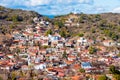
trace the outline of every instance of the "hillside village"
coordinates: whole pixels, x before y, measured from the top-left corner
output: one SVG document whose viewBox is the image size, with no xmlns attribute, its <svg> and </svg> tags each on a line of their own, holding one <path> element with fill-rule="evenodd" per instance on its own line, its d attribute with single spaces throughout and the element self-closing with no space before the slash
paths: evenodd
<svg viewBox="0 0 120 80">
<path fill-rule="evenodd" d="M 7 41 L 0 45 L 0 77 L 1 77 L 5 80 L 103 80 L 98 78 L 102 77 L 100 76 L 106 75 L 104 76 L 110 79 L 108 80 L 119 80 L 120 78 L 116 79 L 115 78 L 113 73 L 110 73 L 111 66 L 113 67 L 120 72 L 120 43 L 111 39 L 107 38 L 103 40 L 98 39 L 100 38 L 93 39 L 83 35 L 79 36 L 71 37 L 64 37 L 59 34 L 58 30 L 53 30 L 51 33 L 51 31 L 54 27 L 50 21 L 45 20 L 41 17 L 35 17 L 33 20 L 35 24 L 35 26 L 31 25 L 25 26 L 25 29 L 18 31 L 20 30 L 14 30 L 11 35 L 11 39 Z M 64 25 L 68 26 L 73 25 L 79 26 L 80 24 L 79 23 L 71 24 L 73 23 L 71 19 L 68 19 Z M 119 73 L 116 74 L 119 76 Z"/>
</svg>

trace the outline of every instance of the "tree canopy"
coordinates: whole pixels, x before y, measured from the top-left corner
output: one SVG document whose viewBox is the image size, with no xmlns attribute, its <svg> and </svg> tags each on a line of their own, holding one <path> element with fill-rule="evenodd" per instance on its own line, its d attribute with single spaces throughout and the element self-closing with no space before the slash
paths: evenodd
<svg viewBox="0 0 120 80">
<path fill-rule="evenodd" d="M 102 75 L 97 79 L 100 80 L 107 80 L 108 78 L 107 79 L 106 75 Z"/>
<path fill-rule="evenodd" d="M 89 48 L 89 53 L 91 54 L 93 54 L 98 51 L 97 50 L 95 47 L 91 46 Z"/>
<path fill-rule="evenodd" d="M 47 30 L 45 34 L 48 35 L 48 34 L 52 34 L 53 33 L 51 29 Z"/>
<path fill-rule="evenodd" d="M 120 80 L 120 71 L 115 68 L 116 67 L 112 65 L 111 67 L 110 65 L 109 71 L 112 75 L 113 73 L 113 77 L 117 80 Z"/>
</svg>

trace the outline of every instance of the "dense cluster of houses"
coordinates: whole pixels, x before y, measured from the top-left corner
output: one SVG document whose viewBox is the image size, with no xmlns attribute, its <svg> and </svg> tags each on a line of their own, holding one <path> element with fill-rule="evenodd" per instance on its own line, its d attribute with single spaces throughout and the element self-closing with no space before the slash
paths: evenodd
<svg viewBox="0 0 120 80">
<path fill-rule="evenodd" d="M 102 73 L 107 72 L 110 65 L 114 65 L 120 67 L 120 57 L 117 56 L 120 52 L 118 49 L 112 47 L 120 46 L 117 44 L 120 44 L 119 43 L 109 40 L 105 40 L 102 42 L 101 42 L 98 40 L 94 40 L 83 37 L 78 37 L 75 39 L 70 39 L 62 37 L 57 33 L 55 33 L 51 35 L 46 36 L 42 33 L 44 33 L 46 29 L 45 26 L 49 26 L 49 22 L 42 20 L 38 21 L 40 20 L 36 18 L 33 20 L 38 24 L 34 27 L 28 27 L 24 30 L 22 32 L 20 31 L 14 31 L 12 35 L 14 39 L 13 42 L 13 43 L 9 48 L 12 53 L 14 49 L 15 50 L 17 51 L 15 53 L 7 54 L 0 52 L 0 69 L 11 70 L 16 69 L 25 71 L 33 69 L 36 70 L 41 70 L 46 72 L 48 73 L 44 76 L 49 76 L 43 78 L 56 78 L 54 79 L 61 77 L 69 77 L 73 80 L 81 80 L 85 78 L 85 72 L 86 74 L 97 73 Z M 93 54 L 90 54 L 89 52 L 89 48 L 90 46 L 94 46 L 97 50 L 97 52 Z M 80 72 L 80 69 L 84 69 L 85 71 L 84 73 Z M 71 22 L 69 19 L 68 23 Z M 99 43 L 99 45 L 96 44 Z"/>
</svg>

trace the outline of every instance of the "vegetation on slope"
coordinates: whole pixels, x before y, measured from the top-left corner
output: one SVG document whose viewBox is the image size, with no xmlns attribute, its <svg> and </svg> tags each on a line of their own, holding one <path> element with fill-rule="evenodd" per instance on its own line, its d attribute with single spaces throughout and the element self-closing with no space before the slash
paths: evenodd
<svg viewBox="0 0 120 80">
<path fill-rule="evenodd" d="M 36 17 L 40 17 L 41 15 L 33 11 L 27 11 L 19 9 L 11 9 L 0 6 L 0 33 L 3 33 L 4 34 L 12 32 L 14 29 L 19 29 L 17 30 L 22 29 L 26 26 L 25 25 L 33 24 L 33 18 Z"/>
<path fill-rule="evenodd" d="M 55 21 L 60 22 L 54 25 L 56 25 L 55 28 L 59 28 L 57 29 L 61 31 L 59 32 L 64 31 L 61 29 L 65 28 L 68 33 L 69 31 L 70 36 L 75 37 L 73 36 L 79 35 L 81 34 L 93 39 L 95 38 L 99 38 L 98 37 L 104 40 L 106 38 L 111 39 L 116 41 L 120 41 L 120 14 L 107 13 L 101 14 L 86 14 L 80 13 L 82 14 L 70 14 L 62 16 L 59 16 L 55 18 L 53 22 L 57 22 Z M 72 26 L 71 24 L 71 26 L 67 26 L 67 27 L 64 25 L 62 25 L 62 28 L 61 25 L 62 24 L 63 24 L 67 23 L 65 21 L 69 19 L 72 19 L 72 23 L 77 24 L 78 22 L 79 26 L 74 26 L 76 25 Z"/>
</svg>

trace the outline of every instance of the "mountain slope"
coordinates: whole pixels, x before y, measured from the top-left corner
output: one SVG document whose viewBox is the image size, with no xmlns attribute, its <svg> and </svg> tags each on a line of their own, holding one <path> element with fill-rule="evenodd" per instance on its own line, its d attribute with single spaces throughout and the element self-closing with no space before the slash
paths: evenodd
<svg viewBox="0 0 120 80">
<path fill-rule="evenodd" d="M 53 19 L 49 19 L 50 22 L 52 22 L 51 29 L 58 32 L 64 37 L 72 37 L 84 35 L 86 37 L 94 39 L 99 38 L 100 40 L 109 39 L 111 39 L 120 42 L 120 14 L 113 13 L 95 14 L 82 14 L 84 13 L 78 14 L 71 14 L 73 13 L 66 15 L 58 16 Z M 34 25 L 33 20 L 34 17 L 43 17 L 43 16 L 33 11 L 28 11 L 17 9 L 11 9 L 0 6 L 0 33 L 6 34 L 7 33 L 11 33 L 12 31 L 17 29 L 18 30 L 25 29 L 23 28 L 27 25 Z"/>
<path fill-rule="evenodd" d="M 57 26 L 59 26 L 59 28 L 58 30 L 60 30 L 60 32 L 66 29 L 67 32 L 68 30 L 69 35 L 73 37 L 77 35 L 84 34 L 84 36 L 94 39 L 95 38 L 101 38 L 101 40 L 104 39 L 112 39 L 116 41 L 120 41 L 120 14 L 112 13 L 95 14 L 86 14 L 80 13 L 82 14 L 70 14 L 56 17 L 53 22 L 56 26 L 55 27 L 56 28 L 58 28 Z M 65 24 L 61 27 L 59 25 L 61 24 Z M 56 21 L 58 22 L 60 22 L 56 25 Z"/>
<path fill-rule="evenodd" d="M 14 9 L 6 8 L 2 6 L 0 6 L 0 42 L 1 44 L 2 40 L 7 39 L 9 39 L 11 35 L 11 33 L 15 30 L 21 30 L 25 28 L 26 26 L 30 25 L 34 25 L 33 20 L 34 17 L 44 17 L 42 15 L 38 14 L 38 13 L 33 11 L 29 11 L 18 9 Z"/>
<path fill-rule="evenodd" d="M 14 29 L 21 29 L 25 27 L 25 25 L 32 24 L 33 24 L 33 18 L 36 17 L 41 17 L 43 16 L 37 13 L 38 12 L 31 11 L 27 11 L 19 9 L 11 9 L 0 6 L 0 31 L 1 29 L 0 33 L 7 33 Z"/>
</svg>

